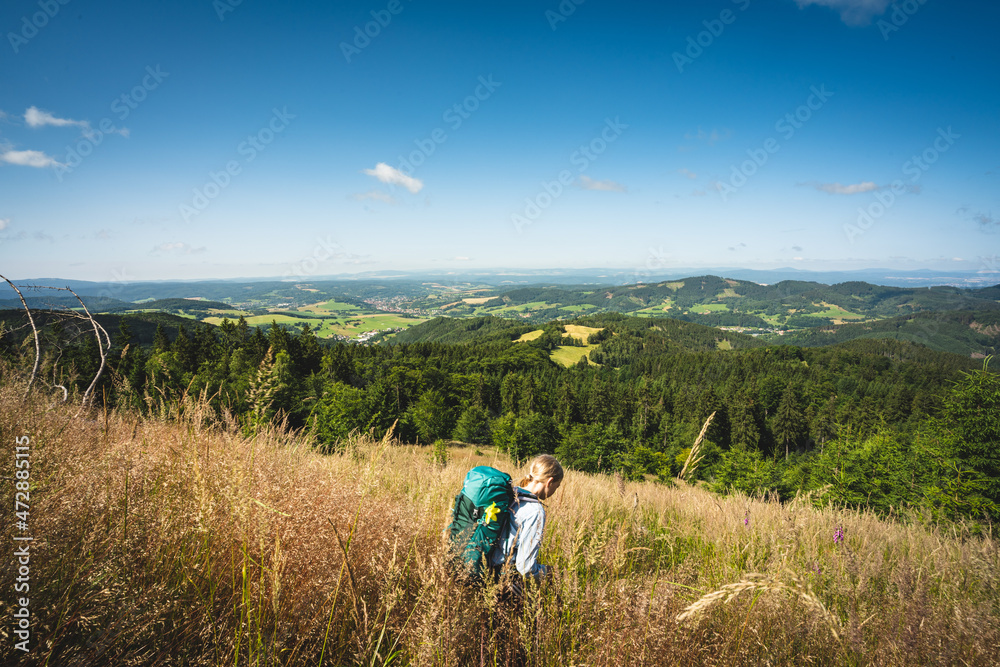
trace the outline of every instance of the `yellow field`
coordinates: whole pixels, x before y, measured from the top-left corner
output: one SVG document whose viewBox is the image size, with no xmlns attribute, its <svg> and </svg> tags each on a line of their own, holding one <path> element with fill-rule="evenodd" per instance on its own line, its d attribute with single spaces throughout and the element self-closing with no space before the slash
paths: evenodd
<svg viewBox="0 0 1000 667">
<path fill-rule="evenodd" d="M 468 304 L 475 305 L 480 305 L 492 299 L 494 297 L 477 297 L 473 298 L 464 298 L 462 301 Z"/>
<path fill-rule="evenodd" d="M 583 347 L 573 346 L 560 346 L 554 349 L 550 354 L 550 358 L 563 366 L 568 367 L 577 364 L 582 356 L 587 356 L 589 365 L 597 365 L 589 357 L 590 352 L 598 347 L 598 345 L 588 345 Z"/>
<path fill-rule="evenodd" d="M 359 310 L 359 306 L 332 300 L 312 304 L 298 308 L 299 311 L 306 312 L 312 312 L 323 313 L 331 311 L 348 311 Z"/>
<path fill-rule="evenodd" d="M 590 335 L 598 332 L 602 330 L 602 328 L 596 328 L 577 325 L 565 325 L 566 334 L 582 341 L 586 342 Z"/>
</svg>

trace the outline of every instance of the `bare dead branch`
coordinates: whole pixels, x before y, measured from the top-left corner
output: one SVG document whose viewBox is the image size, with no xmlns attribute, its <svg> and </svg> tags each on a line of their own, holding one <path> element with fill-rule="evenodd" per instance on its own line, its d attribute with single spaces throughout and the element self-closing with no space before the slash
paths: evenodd
<svg viewBox="0 0 1000 667">
<path fill-rule="evenodd" d="M 71 288 L 66 287 L 65 290 L 70 292 L 80 303 L 94 329 L 95 338 L 96 338 L 101 359 L 100 366 L 91 383 L 84 394 L 80 409 L 77 414 L 78 417 L 84 410 L 88 408 L 93 399 L 93 392 L 103 372 L 106 365 L 107 353 L 112 348 L 110 337 L 102 325 L 100 325 L 89 311 L 84 302 Z M 102 342 L 101 337 L 102 332 L 104 337 L 104 342 Z M 105 349 L 105 342 L 107 346 Z"/>
<path fill-rule="evenodd" d="M 30 308 L 29 308 L 23 295 L 16 285 L 4 276 L 0 275 L 0 277 L 10 285 L 18 295 L 27 314 L 34 335 L 35 347 L 35 359 L 32 371 L 27 387 L 25 391 L 24 398 L 28 396 L 36 379 L 40 364 L 41 351 L 39 333 L 34 321 Z"/>
</svg>

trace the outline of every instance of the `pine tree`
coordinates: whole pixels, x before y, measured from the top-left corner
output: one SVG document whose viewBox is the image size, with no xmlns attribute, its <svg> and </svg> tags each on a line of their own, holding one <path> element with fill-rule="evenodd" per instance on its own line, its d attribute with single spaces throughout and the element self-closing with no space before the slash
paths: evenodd
<svg viewBox="0 0 1000 667">
<path fill-rule="evenodd" d="M 742 391 L 737 397 L 731 410 L 731 439 L 733 446 L 742 446 L 749 450 L 755 451 L 759 449 L 761 439 L 760 418 L 755 400 Z"/>
<path fill-rule="evenodd" d="M 812 425 L 812 436 L 815 441 L 820 444 L 821 452 L 826 443 L 837 435 L 837 431 L 836 396 L 831 396 L 824 407 L 817 415 L 815 420 Z"/>
<path fill-rule="evenodd" d="M 154 340 L 153 347 L 155 352 L 164 352 L 170 348 L 170 342 L 166 335 L 162 322 L 157 324 L 156 331 L 154 335 Z"/>
<path fill-rule="evenodd" d="M 790 445 L 803 439 L 808 432 L 808 426 L 798 401 L 797 388 L 790 384 L 786 389 L 778 406 L 774 420 L 773 431 L 776 441 L 785 447 L 785 460 L 788 458 Z"/>
</svg>

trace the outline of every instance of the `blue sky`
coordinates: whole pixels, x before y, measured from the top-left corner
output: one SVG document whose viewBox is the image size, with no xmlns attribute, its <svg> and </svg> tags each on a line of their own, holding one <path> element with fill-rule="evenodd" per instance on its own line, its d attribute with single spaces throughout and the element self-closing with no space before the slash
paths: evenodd
<svg viewBox="0 0 1000 667">
<path fill-rule="evenodd" d="M 558 0 L 501 3 L 398 0 L 269 3 L 262 0 L 181 0 L 165 3 L 12 0 L 0 11 L 0 265 L 8 278 L 60 277 L 102 281 L 324 275 L 377 270 L 592 267 L 650 270 L 705 266 L 996 270 L 1000 233 L 1000 55 L 995 38 L 1000 5 L 966 0 L 729 0 L 653 3 Z"/>
</svg>

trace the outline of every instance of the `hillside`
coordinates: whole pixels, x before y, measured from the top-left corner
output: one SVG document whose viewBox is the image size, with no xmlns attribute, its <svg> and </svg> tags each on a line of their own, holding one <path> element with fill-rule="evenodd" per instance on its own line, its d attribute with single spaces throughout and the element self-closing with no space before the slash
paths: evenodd
<svg viewBox="0 0 1000 667">
<path fill-rule="evenodd" d="M 957 331 L 913 333 L 891 324 L 859 329 L 843 326 L 904 318 L 920 313 L 937 312 L 961 319 L 961 312 L 1000 312 L 1000 286 L 971 289 L 945 286 L 914 288 L 875 285 L 857 280 L 829 285 L 813 281 L 785 280 L 772 285 L 708 275 L 651 283 L 616 285 L 558 283 L 535 285 L 501 285 L 470 281 L 417 281 L 401 279 L 343 281 L 162 283 L 121 286 L 104 292 L 118 297 L 86 297 L 94 312 L 122 312 L 159 310 L 215 324 L 244 315 L 252 326 L 268 326 L 273 318 L 286 327 L 304 328 L 307 323 L 321 338 L 371 343 L 435 317 L 470 319 L 490 317 L 536 325 L 613 312 L 636 317 L 677 320 L 754 335 L 774 343 L 790 332 L 803 332 L 790 340 L 803 345 L 829 344 L 860 335 L 910 337 L 938 349 L 971 355 L 985 354 L 994 345 L 983 336 L 958 335 Z M 35 298 L 31 307 L 75 307 L 72 297 Z M 843 331 L 829 337 L 813 333 L 817 327 L 827 333 Z M 438 340 L 426 331 L 416 336 L 424 340 Z M 457 331 L 448 340 L 464 340 Z M 408 342 L 416 337 L 395 337 Z M 20 302 L 7 300 L 12 308 Z"/>
<path fill-rule="evenodd" d="M 391 338 L 392 344 L 403 344 L 425 342 L 456 344 L 492 341 L 512 341 L 536 327 L 514 320 L 489 316 L 464 319 L 437 317 L 396 334 Z"/>
<path fill-rule="evenodd" d="M 782 338 L 784 343 L 811 347 L 835 344 L 860 338 L 888 338 L 913 342 L 937 350 L 979 358 L 996 354 L 1000 348 L 1000 310 L 984 311 L 947 311 L 925 312 L 861 324 L 848 324 L 818 327 L 788 332 Z"/>
<path fill-rule="evenodd" d="M 157 327 L 162 325 L 168 339 L 173 339 L 179 327 L 183 326 L 190 330 L 194 326 L 205 326 L 215 329 L 211 324 L 199 324 L 185 317 L 157 311 L 121 315 L 98 313 L 93 316 L 113 338 L 119 330 L 122 322 L 126 322 L 131 332 L 133 344 L 148 346 L 153 344 Z M 0 325 L 7 329 L 21 327 L 22 338 L 32 336 L 23 308 L 16 310 L 0 310 Z M 44 310 L 37 310 L 32 313 L 40 330 L 61 319 L 58 313 L 54 313 Z M 84 332 L 84 340 L 89 335 L 89 324 L 81 324 L 81 319 L 75 326 Z"/>
<path fill-rule="evenodd" d="M 105 308 L 103 312 L 114 312 L 141 311 L 145 312 L 160 311 L 182 316 L 200 319 L 206 316 L 220 313 L 229 314 L 235 313 L 238 317 L 240 310 L 226 303 L 199 299 L 169 298 L 120 305 L 110 308 Z"/>
<path fill-rule="evenodd" d="M 61 296 L 67 292 L 45 291 L 43 296 L 38 296 L 39 292 L 23 289 L 25 301 L 29 308 L 40 310 L 49 309 L 81 309 L 80 300 L 72 296 Z M 129 302 L 102 296 L 81 296 L 82 300 L 91 313 L 109 312 L 122 308 L 135 307 Z M 18 298 L 0 300 L 0 310 L 9 310 L 22 309 L 23 305 Z"/>
<path fill-rule="evenodd" d="M 570 317 L 584 313 L 615 312 L 645 316 L 663 316 L 711 325 L 753 328 L 802 327 L 841 323 L 853 320 L 881 319 L 928 310 L 998 310 L 997 288 L 965 289 L 951 287 L 917 288 L 884 287 L 861 282 L 842 283 L 830 286 L 815 282 L 783 281 L 772 286 L 706 275 L 659 283 L 604 287 L 584 286 L 540 286 L 480 292 L 475 299 L 457 300 L 443 307 L 451 316 L 510 315 L 537 321 Z"/>
<path fill-rule="evenodd" d="M 661 340 L 678 350 L 709 350 L 720 349 L 741 349 L 763 346 L 765 343 L 745 334 L 717 329 L 699 324 L 664 318 L 651 319 L 636 317 L 625 317 L 619 314 L 609 313 L 549 322 L 544 327 L 559 329 L 563 337 L 565 327 L 580 326 L 601 330 L 610 327 L 617 332 L 626 332 L 633 336 L 647 336 Z M 517 340 L 521 336 L 538 331 L 531 339 L 541 336 L 542 329 L 518 320 L 488 316 L 465 319 L 438 317 L 392 336 L 391 343 L 405 343 L 428 342 L 455 344 Z"/>
<path fill-rule="evenodd" d="M 271 666 L 309 664 L 471 665 L 499 656 L 484 600 L 449 576 L 440 536 L 465 473 L 474 465 L 492 465 L 517 475 L 518 465 L 488 448 L 452 447 L 432 458 L 430 449 L 362 437 L 343 442 L 339 454 L 319 455 L 300 437 L 268 427 L 247 438 L 212 416 L 206 406 L 191 403 L 177 422 L 114 411 L 74 418 L 75 405 L 22 404 L 22 386 L 0 385 L 0 427 L 31 455 L 31 653 L 17 653 L 9 635 L 0 648 L 4 664 L 215 664 Z M 541 561 L 554 567 L 554 576 L 530 595 L 523 611 L 521 637 L 531 665 L 629 665 L 991 664 L 1000 650 L 1000 555 L 993 537 L 971 535 L 964 527 L 921 522 L 915 514 L 882 519 L 866 511 L 812 506 L 807 495 L 785 505 L 736 493 L 723 498 L 682 482 L 658 484 L 569 471 L 559 491 L 549 501 Z M 15 569 L 3 568 L 0 585 L 13 591 Z M 8 544 L 19 533 L 11 520 L 2 529 Z M 14 476 L 13 457 L 6 457 L 1 474 Z"/>
</svg>

